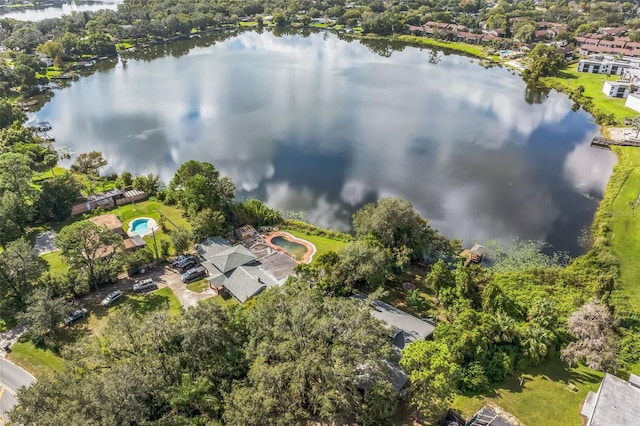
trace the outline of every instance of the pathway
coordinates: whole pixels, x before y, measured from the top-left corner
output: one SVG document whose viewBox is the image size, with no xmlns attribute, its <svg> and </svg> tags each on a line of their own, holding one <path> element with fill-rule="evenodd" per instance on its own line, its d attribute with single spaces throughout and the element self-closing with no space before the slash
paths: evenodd
<svg viewBox="0 0 640 426">
<path fill-rule="evenodd" d="M 35 378 L 26 371 L 6 359 L 0 358 L 0 424 L 4 424 L 8 422 L 8 412 L 16 405 L 17 401 L 15 397 L 16 392 L 23 386 L 28 386 L 35 382 Z"/>
</svg>

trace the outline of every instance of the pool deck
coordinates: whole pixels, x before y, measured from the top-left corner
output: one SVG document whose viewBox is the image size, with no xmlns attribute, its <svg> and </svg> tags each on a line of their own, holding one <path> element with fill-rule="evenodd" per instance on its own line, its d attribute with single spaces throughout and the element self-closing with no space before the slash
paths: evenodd
<svg viewBox="0 0 640 426">
<path fill-rule="evenodd" d="M 305 240 L 295 237 L 289 233 L 280 231 L 277 231 L 264 236 L 264 240 L 265 244 L 274 249 L 289 256 L 290 257 L 295 260 L 294 257 L 283 248 L 279 246 L 272 243 L 271 240 L 276 237 L 282 237 L 288 240 L 302 245 L 306 247 L 307 251 L 304 255 L 301 260 L 295 262 L 302 264 L 306 264 L 311 262 L 316 251 L 315 245 Z"/>
</svg>

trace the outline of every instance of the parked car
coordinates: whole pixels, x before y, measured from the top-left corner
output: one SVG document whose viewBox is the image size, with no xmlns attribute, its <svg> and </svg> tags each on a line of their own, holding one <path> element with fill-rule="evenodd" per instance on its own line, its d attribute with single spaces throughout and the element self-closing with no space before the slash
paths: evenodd
<svg viewBox="0 0 640 426">
<path fill-rule="evenodd" d="M 188 283 L 196 280 L 203 277 L 207 276 L 207 270 L 201 266 L 197 266 L 199 267 L 192 268 L 181 274 L 181 279 L 183 283 Z"/>
<path fill-rule="evenodd" d="M 142 292 L 147 291 L 156 287 L 156 286 L 152 278 L 148 278 L 148 279 L 141 280 L 134 283 L 133 287 L 133 291 L 138 292 Z"/>
<path fill-rule="evenodd" d="M 195 259 L 190 259 L 178 265 L 177 270 L 181 273 L 183 273 L 198 266 L 199 262 Z"/>
<path fill-rule="evenodd" d="M 68 326 L 87 316 L 88 316 L 88 310 L 85 308 L 79 308 L 81 309 L 74 310 L 69 316 L 64 319 L 64 324 Z"/>
<path fill-rule="evenodd" d="M 175 268 L 176 267 L 181 263 L 188 259 L 192 255 L 179 255 L 171 261 L 171 266 Z"/>
<path fill-rule="evenodd" d="M 101 302 L 102 307 L 107 307 L 111 305 L 114 302 L 122 297 L 123 295 L 122 291 L 119 290 L 115 290 L 104 298 Z"/>
</svg>

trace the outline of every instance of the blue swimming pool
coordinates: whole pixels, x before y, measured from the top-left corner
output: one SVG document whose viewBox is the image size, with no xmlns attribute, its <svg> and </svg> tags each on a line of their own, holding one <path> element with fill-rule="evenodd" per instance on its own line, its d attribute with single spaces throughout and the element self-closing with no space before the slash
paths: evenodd
<svg viewBox="0 0 640 426">
<path fill-rule="evenodd" d="M 130 226 L 132 234 L 133 233 L 142 236 L 144 236 L 150 233 L 149 224 L 149 219 L 145 218 L 139 218 L 132 221 L 132 222 Z"/>
</svg>

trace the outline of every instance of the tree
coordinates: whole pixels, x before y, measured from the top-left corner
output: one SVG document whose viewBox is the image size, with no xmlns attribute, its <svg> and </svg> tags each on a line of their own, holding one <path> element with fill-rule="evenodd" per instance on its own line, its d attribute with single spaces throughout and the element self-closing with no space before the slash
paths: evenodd
<svg viewBox="0 0 640 426">
<path fill-rule="evenodd" d="M 410 377 L 410 384 L 409 391 L 411 404 L 421 413 L 429 418 L 434 418 L 441 414 L 448 406 L 456 392 L 461 371 L 459 366 L 454 362 L 450 351 L 446 344 L 438 342 L 421 340 L 413 342 L 403 349 L 400 364 Z"/>
<path fill-rule="evenodd" d="M 230 424 L 256 425 L 261 424 L 286 425 L 303 423 L 311 419 L 326 423 L 344 424 L 353 419 L 362 424 L 380 424 L 393 413 L 396 403 L 396 394 L 389 380 L 389 372 L 386 362 L 391 354 L 389 344 L 383 328 L 370 314 L 367 307 L 352 300 L 323 297 L 307 287 L 294 283 L 283 286 L 271 288 L 257 299 L 248 319 L 249 340 L 245 347 L 250 367 L 246 380 L 235 385 L 226 405 L 225 420 Z"/>
<path fill-rule="evenodd" d="M 172 243 L 176 254 L 182 254 L 186 252 L 189 248 L 192 242 L 192 236 L 190 232 L 186 229 L 182 228 L 177 228 L 171 232 L 170 237 Z"/>
<path fill-rule="evenodd" d="M 355 241 L 348 244 L 342 248 L 338 254 L 338 262 L 335 268 L 334 276 L 335 284 L 339 287 L 338 294 L 349 294 L 354 290 L 372 291 L 385 283 L 386 279 L 388 261 L 385 251 L 377 245 L 361 241 Z"/>
<path fill-rule="evenodd" d="M 58 41 L 48 40 L 43 45 L 38 46 L 36 50 L 44 54 L 50 58 L 53 59 L 57 57 L 61 57 L 64 56 L 64 48 L 62 44 Z"/>
<path fill-rule="evenodd" d="M 33 289 L 33 286 L 44 271 L 46 267 L 45 262 L 36 255 L 33 250 L 33 246 L 25 238 L 21 238 L 8 244 L 5 249 L 0 255 L 0 306 L 10 302 L 11 306 L 19 310 L 27 304 L 27 299 Z"/>
<path fill-rule="evenodd" d="M 91 288 L 96 289 L 101 285 L 114 280 L 121 267 L 120 261 L 124 250 L 123 240 L 120 235 L 104 227 L 100 227 L 88 220 L 86 221 L 76 222 L 63 228 L 56 236 L 55 241 L 56 246 L 61 250 L 65 262 L 72 268 L 81 270 Z"/>
<path fill-rule="evenodd" d="M 8 243 L 17 239 L 23 234 L 26 226 L 31 220 L 33 216 L 33 210 L 27 199 L 12 192 L 5 192 L 0 199 L 0 246 L 5 247 Z"/>
<path fill-rule="evenodd" d="M 135 189 L 142 190 L 150 196 L 154 196 L 158 194 L 161 190 L 165 188 L 164 183 L 160 179 L 159 175 L 150 174 L 146 175 L 136 176 L 133 180 L 132 184 Z"/>
<path fill-rule="evenodd" d="M 225 219 L 223 214 L 219 211 L 215 211 L 208 208 L 197 213 L 190 221 L 192 228 L 191 233 L 194 241 L 200 241 L 207 237 L 222 234 L 225 228 Z"/>
<path fill-rule="evenodd" d="M 353 225 L 357 238 L 361 239 L 368 235 L 381 243 L 383 247 L 393 250 L 407 248 L 411 259 L 420 259 L 434 248 L 434 240 L 437 233 L 429 227 L 426 220 L 420 217 L 413 209 L 411 203 L 397 198 L 384 198 L 375 203 L 368 204 L 353 214 Z"/>
<path fill-rule="evenodd" d="M 547 45 L 543 43 L 538 43 L 534 49 L 529 54 L 529 63 L 524 72 L 525 79 L 532 81 L 536 81 L 541 77 L 550 76 L 554 75 L 562 68 L 566 65 L 566 61 L 563 55 L 557 52 L 555 47 Z"/>
<path fill-rule="evenodd" d="M 31 162 L 25 155 L 11 152 L 0 155 L 0 191 L 4 192 L 8 190 L 13 192 L 22 197 L 27 197 L 32 192 L 31 183 L 34 173 L 30 166 Z"/>
<path fill-rule="evenodd" d="M 615 321 L 608 308 L 597 300 L 584 305 L 567 319 L 568 331 L 578 339 L 561 351 L 561 357 L 569 366 L 574 366 L 579 362 L 583 362 L 590 368 L 602 371 L 615 371 L 617 366 L 616 359 L 616 343 L 613 329 Z"/>
<path fill-rule="evenodd" d="M 451 288 L 455 286 L 455 278 L 449 267 L 445 264 L 443 260 L 439 259 L 432 267 L 430 271 L 425 278 L 425 285 L 435 291 L 438 296 L 442 288 Z"/>
<path fill-rule="evenodd" d="M 83 174 L 88 176 L 91 178 L 95 178 L 99 177 L 99 170 L 108 164 L 102 153 L 98 151 L 92 151 L 88 153 L 82 153 L 77 156 L 76 159 L 70 168 L 73 172 Z"/>
<path fill-rule="evenodd" d="M 229 178 L 219 176 L 219 173 L 211 163 L 190 160 L 182 164 L 178 169 L 169 185 L 169 189 L 175 193 L 183 208 L 192 216 L 202 209 L 209 208 L 213 210 L 224 210 L 234 198 L 235 187 Z"/>
<path fill-rule="evenodd" d="M 26 120 L 26 116 L 20 109 L 16 107 L 6 99 L 0 99 L 0 129 L 4 129 L 9 127 L 11 125 L 16 121 L 21 123 Z"/>
<path fill-rule="evenodd" d="M 54 332 L 65 316 L 70 312 L 72 307 L 64 297 L 55 297 L 51 289 L 43 288 L 37 288 L 29 297 L 27 301 L 27 306 L 24 311 L 17 315 L 16 319 L 27 326 L 28 337 L 38 346 L 41 346 L 51 339 Z"/>
<path fill-rule="evenodd" d="M 80 191 L 79 184 L 72 174 L 68 173 L 62 176 L 59 176 L 44 180 L 40 183 L 42 190 L 39 194 L 36 204 L 36 209 L 38 217 L 44 221 L 54 221 L 59 222 L 67 218 L 71 215 L 72 207 L 81 195 Z"/>
</svg>

